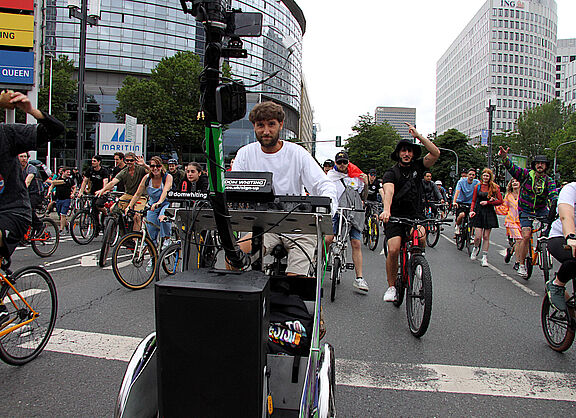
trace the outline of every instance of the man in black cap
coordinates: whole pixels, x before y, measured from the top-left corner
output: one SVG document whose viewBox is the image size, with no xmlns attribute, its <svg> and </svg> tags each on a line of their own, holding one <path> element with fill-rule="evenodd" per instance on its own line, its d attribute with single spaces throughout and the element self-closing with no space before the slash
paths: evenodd
<svg viewBox="0 0 576 418">
<path fill-rule="evenodd" d="M 505 167 L 513 178 L 519 181 L 521 185 L 518 203 L 519 218 L 522 229 L 522 239 L 516 245 L 516 260 L 519 264 L 518 274 L 523 278 L 527 278 L 527 270 L 524 263 L 528 250 L 529 241 L 532 231 L 532 217 L 545 217 L 549 215 L 548 207 L 556 204 L 558 197 L 558 193 L 555 180 L 546 173 L 551 164 L 545 155 L 536 155 L 531 164 L 531 169 L 522 168 L 514 164 L 508 157 L 509 148 L 506 149 L 501 146 L 499 150 L 499 154 L 503 159 Z"/>
<path fill-rule="evenodd" d="M 383 175 L 383 188 L 384 192 L 383 211 L 380 215 L 380 219 L 386 224 L 390 217 L 423 218 L 423 197 L 422 182 L 423 174 L 436 162 L 440 155 L 439 149 L 427 138 L 417 132 L 415 127 L 407 123 L 410 134 L 415 138 L 419 139 L 429 153 L 424 158 L 420 158 L 421 147 L 408 140 L 400 140 L 390 158 L 397 163 Z M 397 300 L 395 284 L 398 271 L 398 261 L 402 237 L 405 233 L 406 226 L 392 223 L 386 226 L 386 235 L 388 242 L 388 255 L 386 261 L 386 271 L 389 288 L 384 295 L 384 302 L 392 302 Z M 422 235 L 426 234 L 422 230 Z"/>
<path fill-rule="evenodd" d="M 326 175 L 330 170 L 334 168 L 335 164 L 333 160 L 329 159 L 328 159 L 324 161 L 323 166 L 323 171 L 324 171 Z"/>
<path fill-rule="evenodd" d="M 372 168 L 369 172 L 368 183 L 367 201 L 378 202 L 378 196 L 383 196 L 382 183 L 376 176 L 376 170 Z"/>
</svg>

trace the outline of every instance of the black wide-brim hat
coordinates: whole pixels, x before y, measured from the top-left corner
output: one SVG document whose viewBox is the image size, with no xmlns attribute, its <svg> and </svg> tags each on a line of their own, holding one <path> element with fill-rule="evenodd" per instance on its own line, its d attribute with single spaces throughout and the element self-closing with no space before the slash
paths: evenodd
<svg viewBox="0 0 576 418">
<path fill-rule="evenodd" d="M 401 148 L 406 147 L 411 147 L 413 151 L 413 160 L 420 158 L 421 154 L 421 147 L 418 145 L 408 140 L 404 139 L 397 143 L 395 150 L 391 153 L 390 158 L 394 161 L 398 162 L 400 160 L 399 156 L 399 152 Z"/>
<path fill-rule="evenodd" d="M 548 156 L 542 155 L 535 155 L 531 163 L 531 167 L 534 171 L 535 167 L 535 163 L 537 162 L 541 162 L 546 164 L 546 168 L 547 170 L 550 166 L 550 162 L 547 157 Z"/>
</svg>

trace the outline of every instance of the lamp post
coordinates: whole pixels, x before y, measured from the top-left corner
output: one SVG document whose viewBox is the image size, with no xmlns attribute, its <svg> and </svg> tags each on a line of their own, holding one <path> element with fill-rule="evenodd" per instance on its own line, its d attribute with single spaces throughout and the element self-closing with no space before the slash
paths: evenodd
<svg viewBox="0 0 576 418">
<path fill-rule="evenodd" d="M 560 144 L 556 147 L 555 152 L 553 168 L 554 175 L 554 179 L 556 180 L 556 176 L 557 158 L 557 153 L 559 148 L 565 145 L 576 142 L 576 140 L 572 140 Z"/>
<path fill-rule="evenodd" d="M 79 56 L 78 79 L 78 94 L 77 117 L 77 129 L 76 164 L 78 169 L 82 171 L 83 151 L 84 139 L 85 133 L 84 129 L 85 109 L 85 72 L 86 50 L 86 39 L 87 25 L 95 26 L 98 22 L 100 11 L 100 6 L 99 1 L 89 1 L 92 8 L 90 15 L 88 13 L 88 0 L 82 0 L 79 8 L 78 1 L 71 0 L 68 5 L 69 9 L 69 16 L 80 20 L 80 47 Z"/>
<path fill-rule="evenodd" d="M 457 153 L 453 150 L 446 148 L 439 147 L 437 148 L 443 151 L 447 151 L 451 152 L 455 155 L 456 161 L 455 167 L 456 173 L 456 178 L 458 178 L 459 172 L 459 159 Z"/>
<path fill-rule="evenodd" d="M 488 89 L 487 94 L 488 100 L 486 109 L 488 113 L 488 168 L 492 168 L 492 143 L 493 121 L 493 114 L 496 107 L 497 98 L 495 89 Z"/>
</svg>

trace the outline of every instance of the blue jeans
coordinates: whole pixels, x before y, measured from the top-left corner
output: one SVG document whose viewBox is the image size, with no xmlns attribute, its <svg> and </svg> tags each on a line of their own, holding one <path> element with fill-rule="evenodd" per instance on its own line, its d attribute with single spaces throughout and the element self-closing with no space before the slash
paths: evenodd
<svg viewBox="0 0 576 418">
<path fill-rule="evenodd" d="M 156 226 L 148 225 L 148 233 L 153 242 L 156 243 L 157 237 L 160 232 L 160 238 L 170 237 L 171 233 L 171 222 L 161 222 L 157 219 L 163 214 L 170 203 L 166 202 L 159 207 L 153 211 L 149 210 L 146 215 L 148 222 L 149 222 Z"/>
</svg>

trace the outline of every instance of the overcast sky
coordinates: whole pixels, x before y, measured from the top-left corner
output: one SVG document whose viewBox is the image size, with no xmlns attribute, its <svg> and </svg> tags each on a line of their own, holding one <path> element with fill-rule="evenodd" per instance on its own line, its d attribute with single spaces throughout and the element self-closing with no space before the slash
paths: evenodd
<svg viewBox="0 0 576 418">
<path fill-rule="evenodd" d="M 425 135 L 435 131 L 435 102 L 436 64 L 438 60 L 485 2 L 485 0 L 362 0 L 353 1 L 331 0 L 296 0 L 306 16 L 307 28 L 303 41 L 303 69 L 314 113 L 314 120 L 320 127 L 317 140 L 334 139 L 337 134 L 345 138 L 352 135 L 351 128 L 362 114 L 373 114 L 377 106 L 416 107 L 417 129 Z M 558 8 L 558 38 L 576 38 L 576 0 L 556 0 Z M 333 144 L 318 144 L 317 159 L 321 162 L 328 158 L 333 158 L 337 150 Z"/>
</svg>

